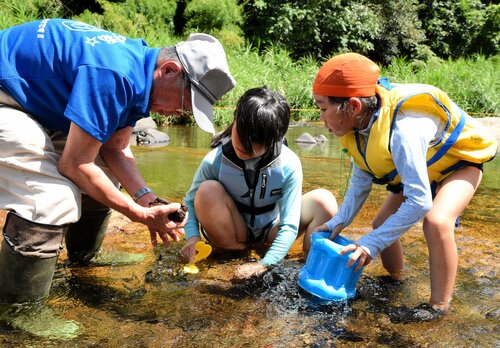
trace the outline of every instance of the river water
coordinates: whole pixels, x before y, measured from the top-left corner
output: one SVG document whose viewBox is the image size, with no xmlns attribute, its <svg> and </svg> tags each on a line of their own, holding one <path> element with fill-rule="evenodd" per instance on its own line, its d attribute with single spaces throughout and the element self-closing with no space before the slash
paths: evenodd
<svg viewBox="0 0 500 348">
<path fill-rule="evenodd" d="M 167 249 L 162 246 L 152 249 L 147 229 L 115 213 L 103 247 L 103 255 L 127 252 L 142 256 L 142 262 L 126 265 L 106 263 L 85 267 L 71 267 L 66 265 L 63 251 L 48 303 L 54 314 L 61 318 L 78 322 L 80 328 L 78 337 L 71 339 L 39 338 L 0 322 L 0 346 L 7 347 L 491 347 L 500 345 L 499 325 L 500 309 L 498 202 L 500 162 L 498 158 L 485 166 L 485 177 L 475 197 L 462 216 L 462 225 L 455 231 L 459 253 L 459 267 L 451 314 L 437 321 L 405 324 L 392 324 L 387 313 L 396 306 L 405 305 L 412 306 L 427 301 L 429 294 L 427 250 L 421 224 L 414 227 L 402 237 L 406 261 L 404 280 L 399 283 L 386 282 L 379 259 L 366 268 L 358 284 L 358 294 L 353 301 L 337 303 L 322 303 L 297 286 L 297 274 L 304 264 L 300 241 L 295 243 L 286 260 L 260 279 L 234 284 L 231 277 L 236 266 L 255 257 L 254 252 L 235 260 L 220 255 L 199 264 L 200 273 L 192 275 L 182 273 L 182 261 L 178 254 L 182 242 Z M 199 162 L 209 149 L 210 136 L 195 127 L 169 127 L 161 129 L 171 136 L 168 146 L 132 148 L 145 179 L 159 195 L 175 201 L 182 200 Z M 320 124 L 305 124 L 292 126 L 287 135 L 290 147 L 301 157 L 304 174 L 304 192 L 321 186 L 330 189 L 341 203 L 349 175 L 349 160 L 343 157 L 339 144 Z M 370 222 L 385 196 L 384 188 L 375 187 L 361 213 L 343 235 L 354 240 L 370 230 Z M 304 132 L 325 135 L 329 141 L 321 145 L 300 146 L 293 141 Z"/>
</svg>

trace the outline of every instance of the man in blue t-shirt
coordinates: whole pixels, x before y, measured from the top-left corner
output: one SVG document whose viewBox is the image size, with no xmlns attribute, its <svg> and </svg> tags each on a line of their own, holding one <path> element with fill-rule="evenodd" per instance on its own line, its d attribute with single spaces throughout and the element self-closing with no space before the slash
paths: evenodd
<svg viewBox="0 0 500 348">
<path fill-rule="evenodd" d="M 192 110 L 197 123 L 204 130 L 214 133 L 212 105 L 236 85 L 229 71 L 223 47 L 214 37 L 204 34 L 194 34 L 186 41 L 171 47 L 151 48 L 142 39 L 131 39 L 84 23 L 61 19 L 45 19 L 9 28 L 0 32 L 0 209 L 8 209 L 0 255 L 0 302 L 22 302 L 38 300 L 48 295 L 64 233 L 70 261 L 88 262 L 100 248 L 112 208 L 149 228 L 152 244 L 157 244 L 157 234 L 167 247 L 170 238 L 178 242 L 177 230 L 183 230 L 184 222 L 170 221 L 166 216 L 180 207 L 177 203 L 148 207 L 158 197 L 147 186 L 137 167 L 129 145 L 129 140 L 136 122 L 154 112 L 166 115 L 179 114 L 186 110 Z M 120 185 L 129 193 L 132 199 L 118 191 Z"/>
</svg>

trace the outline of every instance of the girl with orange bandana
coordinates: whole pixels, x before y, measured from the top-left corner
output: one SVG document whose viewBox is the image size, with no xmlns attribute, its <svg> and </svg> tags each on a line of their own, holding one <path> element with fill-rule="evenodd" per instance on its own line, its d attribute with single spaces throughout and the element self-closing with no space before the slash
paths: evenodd
<svg viewBox="0 0 500 348">
<path fill-rule="evenodd" d="M 383 265 L 393 279 L 399 280 L 403 269 L 403 251 L 400 238 L 408 229 L 423 218 L 423 228 L 429 251 L 431 293 L 430 301 L 411 309 L 397 309 L 390 314 L 392 321 L 431 320 L 441 316 L 449 309 L 458 265 L 458 256 L 454 236 L 455 221 L 470 201 L 481 181 L 483 163 L 493 159 L 497 151 L 497 140 L 461 109 L 441 90 L 433 86 L 421 84 L 392 84 L 386 79 L 379 79 L 379 67 L 373 62 L 360 54 L 348 53 L 333 57 L 319 69 L 313 85 L 314 98 L 321 111 L 320 118 L 331 133 L 338 137 L 354 161 L 354 169 L 347 194 L 337 214 L 318 230 L 331 230 L 331 240 L 353 221 L 369 194 L 373 183 L 387 185 L 389 194 L 372 223 L 372 231 L 343 249 L 342 253 L 353 251 L 348 267 L 359 259 L 357 267 L 368 265 L 379 253 Z"/>
</svg>

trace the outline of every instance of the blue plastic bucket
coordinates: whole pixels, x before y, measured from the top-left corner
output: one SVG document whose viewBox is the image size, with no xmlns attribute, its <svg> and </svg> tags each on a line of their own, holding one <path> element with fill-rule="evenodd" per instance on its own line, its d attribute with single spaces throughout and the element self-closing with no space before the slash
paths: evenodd
<svg viewBox="0 0 500 348">
<path fill-rule="evenodd" d="M 308 292 L 322 299 L 334 301 L 338 301 L 353 298 L 356 294 L 356 286 L 363 268 L 356 272 L 354 270 L 357 262 L 349 268 L 345 267 L 349 259 L 350 252 L 344 255 L 340 255 L 340 251 L 347 245 L 353 242 L 341 236 L 337 236 L 334 241 L 329 240 L 330 232 L 317 232 L 312 234 L 311 247 L 304 267 L 300 270 L 298 280 L 299 286 Z"/>
</svg>

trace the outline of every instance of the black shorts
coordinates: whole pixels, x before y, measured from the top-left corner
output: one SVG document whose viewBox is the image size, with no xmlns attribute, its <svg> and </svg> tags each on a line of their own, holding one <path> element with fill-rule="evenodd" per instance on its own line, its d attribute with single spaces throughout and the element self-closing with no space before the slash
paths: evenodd
<svg viewBox="0 0 500 348">
<path fill-rule="evenodd" d="M 467 161 L 460 161 L 443 172 L 442 173 L 442 174 L 446 174 L 457 170 L 462 168 L 469 167 L 469 166 L 479 168 L 482 172 L 483 170 L 483 163 L 475 163 Z M 404 185 L 401 183 L 398 184 L 394 185 L 387 185 L 386 188 L 389 191 L 395 194 L 401 193 L 403 190 Z M 433 199 L 435 197 L 435 193 L 437 186 L 440 183 L 436 182 L 432 182 L 431 185 L 432 195 Z"/>
<path fill-rule="evenodd" d="M 250 229 L 247 225 L 247 240 L 244 242 L 246 243 L 267 242 L 269 234 L 274 226 L 274 222 L 273 222 L 268 225 L 262 229 L 256 230 L 254 230 Z M 203 236 L 207 241 L 207 242 L 211 243 L 206 232 L 203 227 L 204 226 L 200 226 L 200 231 Z"/>
</svg>

